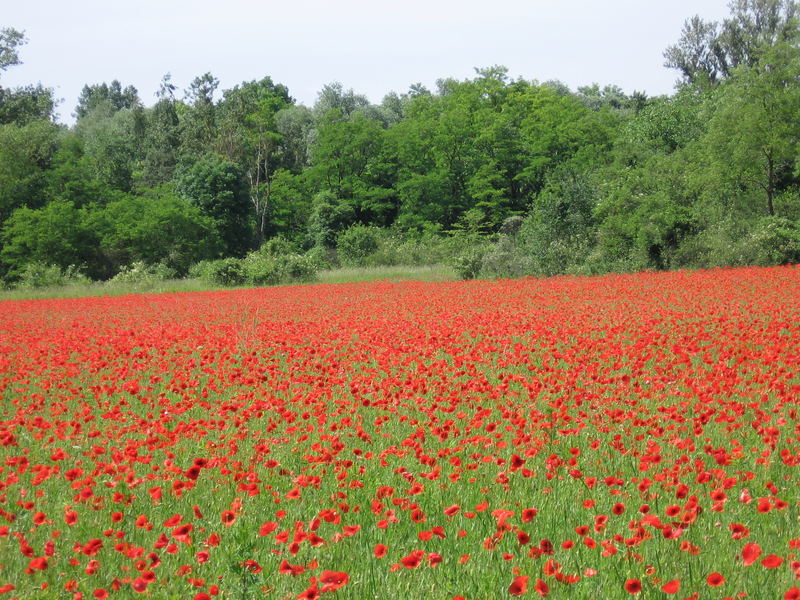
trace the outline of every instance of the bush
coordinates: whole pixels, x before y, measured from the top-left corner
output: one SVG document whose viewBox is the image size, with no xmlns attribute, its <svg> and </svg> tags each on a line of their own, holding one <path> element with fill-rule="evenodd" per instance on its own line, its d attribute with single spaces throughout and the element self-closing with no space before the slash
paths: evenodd
<svg viewBox="0 0 800 600">
<path fill-rule="evenodd" d="M 749 266 L 768 266 L 800 262 L 800 228 L 797 223 L 781 217 L 764 217 L 753 223 L 726 221 L 720 222 L 684 242 L 676 253 L 672 268 L 691 267 Z"/>
<path fill-rule="evenodd" d="M 308 256 L 294 254 L 271 256 L 259 251 L 249 253 L 244 259 L 229 258 L 212 261 L 203 261 L 192 266 L 189 272 L 191 276 L 199 278 L 211 285 L 225 287 L 247 285 L 258 286 L 310 282 L 316 279 L 317 268 L 313 260 Z"/>
<path fill-rule="evenodd" d="M 494 246 L 489 249 L 482 257 L 480 269 L 480 275 L 484 277 L 507 278 L 517 278 L 530 274 L 532 270 L 530 258 L 523 255 L 518 247 L 511 238 L 503 235 Z"/>
<path fill-rule="evenodd" d="M 242 262 L 244 280 L 245 284 L 258 286 L 265 285 L 276 285 L 284 283 L 296 283 L 312 281 L 316 279 L 316 267 L 311 259 L 303 255 L 291 254 L 272 256 L 267 256 L 259 252 L 255 252 L 248 255 Z"/>
<path fill-rule="evenodd" d="M 290 282 L 310 282 L 317 280 L 317 271 L 316 267 L 311 259 L 303 255 L 288 255 L 283 260 L 283 270 L 284 277 L 283 281 Z"/>
<path fill-rule="evenodd" d="M 419 237 L 411 237 L 398 231 L 386 230 L 380 230 L 378 249 L 368 258 L 367 264 L 371 266 L 420 265 L 428 265 L 445 263 L 454 255 L 448 239 L 436 234 L 426 234 Z"/>
<path fill-rule="evenodd" d="M 233 286 L 244 285 L 245 281 L 243 262 L 241 259 L 229 258 L 210 261 L 202 261 L 192 266 L 189 272 L 190 275 L 202 279 L 205 283 L 216 286 L 228 287 Z"/>
<path fill-rule="evenodd" d="M 483 260 L 490 250 L 489 244 L 481 243 L 465 247 L 447 262 L 453 268 L 461 279 L 473 279 L 478 277 L 481 273 L 483 266 Z"/>
<path fill-rule="evenodd" d="M 750 250 L 748 258 L 749 264 L 765 266 L 793 263 L 800 263 L 800 228 L 798 224 L 784 218 L 776 217 L 766 217 L 758 221 L 746 242 L 746 247 Z"/>
<path fill-rule="evenodd" d="M 331 269 L 338 265 L 335 252 L 330 249 L 323 246 L 315 246 L 306 252 L 304 256 L 311 264 L 315 270 Z"/>
<path fill-rule="evenodd" d="M 280 236 L 276 236 L 264 242 L 256 252 L 262 255 L 275 257 L 284 255 L 295 254 L 297 249 L 291 242 Z"/>
<path fill-rule="evenodd" d="M 68 266 L 64 269 L 56 265 L 48 265 L 41 262 L 33 262 L 26 265 L 22 271 L 15 286 L 20 289 L 31 289 L 47 287 L 56 287 L 73 284 L 86 284 L 90 282 L 90 279 L 84 275 L 74 266 Z"/>
<path fill-rule="evenodd" d="M 354 266 L 361 267 L 366 266 L 369 258 L 378 250 L 380 230 L 374 227 L 370 227 L 362 225 L 353 225 L 337 236 L 336 245 L 338 257 L 342 264 L 346 266 Z"/>
<path fill-rule="evenodd" d="M 143 284 L 153 283 L 163 281 L 177 277 L 177 272 L 173 269 L 162 263 L 153 265 L 149 265 L 141 261 L 137 261 L 128 266 L 122 268 L 108 283 Z"/>
</svg>

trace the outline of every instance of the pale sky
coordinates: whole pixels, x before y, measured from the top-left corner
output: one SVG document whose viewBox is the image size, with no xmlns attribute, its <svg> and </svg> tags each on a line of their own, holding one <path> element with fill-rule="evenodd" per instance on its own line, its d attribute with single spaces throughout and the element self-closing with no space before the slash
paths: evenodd
<svg viewBox="0 0 800 600">
<path fill-rule="evenodd" d="M 211 71 L 220 81 L 220 90 L 268 75 L 276 82 L 285 84 L 296 101 L 311 106 L 323 84 L 337 81 L 378 103 L 388 91 L 404 92 L 417 81 L 433 90 L 439 77 L 473 78 L 475 67 L 505 65 L 513 78 L 563 81 L 573 89 L 593 83 L 618 85 L 626 92 L 643 91 L 651 95 L 671 93 L 678 73 L 663 67 L 662 51 L 678 39 L 684 21 L 696 13 L 709 20 L 720 20 L 728 14 L 727 0 L 441 0 L 342 0 L 326 2 L 307 0 L 127 0 L 0 0 L 0 26 L 24 30 L 30 42 L 19 50 L 23 64 L 6 70 L 0 81 L 6 87 L 42 82 L 64 100 L 57 109 L 63 122 L 69 122 L 83 84 L 120 80 L 123 85 L 135 85 L 145 105 L 151 105 L 162 76 L 169 71 L 181 93 L 195 76 Z"/>
</svg>

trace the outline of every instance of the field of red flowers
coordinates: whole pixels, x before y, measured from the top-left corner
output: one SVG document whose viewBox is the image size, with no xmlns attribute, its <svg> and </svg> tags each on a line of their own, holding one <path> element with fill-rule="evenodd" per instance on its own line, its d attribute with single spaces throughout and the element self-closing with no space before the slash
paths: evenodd
<svg viewBox="0 0 800 600">
<path fill-rule="evenodd" d="M 494 282 L 374 283 L 87 299 L 0 302 L 0 600 L 133 598 L 176 599 L 367 599 L 630 598 L 800 598 L 800 267 Z"/>
</svg>

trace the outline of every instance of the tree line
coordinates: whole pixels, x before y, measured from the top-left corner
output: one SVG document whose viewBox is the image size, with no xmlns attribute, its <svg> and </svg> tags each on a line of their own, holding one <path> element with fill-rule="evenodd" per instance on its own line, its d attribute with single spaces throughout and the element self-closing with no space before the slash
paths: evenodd
<svg viewBox="0 0 800 600">
<path fill-rule="evenodd" d="M 797 3 L 789 0 L 735 0 L 722 23 L 689 18 L 677 42 L 665 50 L 665 63 L 681 77 L 672 95 L 653 97 L 596 84 L 572 90 L 558 81 L 541 82 L 510 78 L 505 67 L 478 69 L 471 80 L 440 79 L 433 91 L 416 84 L 403 94 L 389 93 L 379 105 L 337 83 L 324 86 L 312 108 L 296 103 L 285 86 L 266 77 L 222 90 L 211 72 L 198 76 L 180 93 L 167 74 L 152 105 L 145 106 L 134 87 L 115 81 L 84 86 L 69 127 L 56 123 L 53 91 L 41 85 L 3 88 L 1 74 L 18 63 L 25 36 L 13 28 L 0 29 L 0 280 L 12 285 L 42 265 L 107 280 L 139 263 L 184 277 L 197 264 L 240 268 L 255 256 L 297 256 L 311 265 L 449 261 L 465 276 L 576 273 L 800 262 L 800 44 Z"/>
</svg>

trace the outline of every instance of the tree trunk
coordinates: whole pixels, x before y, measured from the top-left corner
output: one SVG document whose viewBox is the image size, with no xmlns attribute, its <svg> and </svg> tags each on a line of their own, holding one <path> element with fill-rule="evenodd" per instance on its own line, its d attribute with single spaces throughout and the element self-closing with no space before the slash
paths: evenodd
<svg viewBox="0 0 800 600">
<path fill-rule="evenodd" d="M 770 153 L 767 156 L 768 179 L 767 190 L 766 188 L 767 198 L 768 212 L 771 217 L 775 215 L 773 198 L 774 200 L 775 184 L 775 173 L 774 162 Z"/>
</svg>

